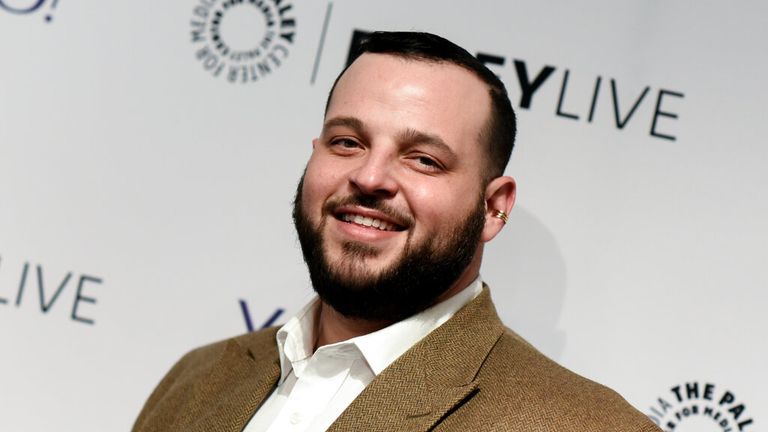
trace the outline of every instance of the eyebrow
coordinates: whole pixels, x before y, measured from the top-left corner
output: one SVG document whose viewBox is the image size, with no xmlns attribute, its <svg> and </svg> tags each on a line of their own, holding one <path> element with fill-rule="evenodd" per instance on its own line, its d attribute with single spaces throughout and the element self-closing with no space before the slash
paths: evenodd
<svg viewBox="0 0 768 432">
<path fill-rule="evenodd" d="M 347 127 L 352 129 L 359 133 L 363 132 L 365 128 L 362 121 L 357 118 L 353 117 L 335 117 L 326 121 L 323 126 L 323 131 L 333 127 Z"/>
<path fill-rule="evenodd" d="M 450 157 L 454 159 L 457 157 L 455 153 L 444 141 L 440 136 L 423 132 L 410 128 L 409 128 L 397 135 L 398 140 L 409 146 L 420 144 L 434 147 L 445 153 Z"/>
</svg>

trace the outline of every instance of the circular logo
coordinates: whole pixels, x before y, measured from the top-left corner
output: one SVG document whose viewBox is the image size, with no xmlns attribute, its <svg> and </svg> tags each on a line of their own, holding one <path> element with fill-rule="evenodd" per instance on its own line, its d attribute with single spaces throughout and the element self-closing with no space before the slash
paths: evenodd
<svg viewBox="0 0 768 432">
<path fill-rule="evenodd" d="M 287 58 L 295 36 L 296 21 L 292 14 L 293 6 L 289 1 L 281 0 L 199 0 L 193 11 L 191 24 L 191 40 L 196 47 L 195 56 L 205 70 L 215 77 L 223 77 L 228 81 L 234 83 L 245 83 L 256 82 L 263 79 L 281 67 Z"/>
<path fill-rule="evenodd" d="M 25 1 L 13 0 L 0 0 L 0 9 L 4 9 L 11 13 L 24 14 L 30 13 L 35 11 L 41 7 L 46 0 L 29 0 Z"/>
<path fill-rule="evenodd" d="M 748 415 L 745 403 L 739 400 L 733 392 L 712 383 L 693 381 L 671 387 L 668 393 L 659 397 L 647 414 L 664 432 L 733 432 L 749 430 L 754 420 Z"/>
</svg>

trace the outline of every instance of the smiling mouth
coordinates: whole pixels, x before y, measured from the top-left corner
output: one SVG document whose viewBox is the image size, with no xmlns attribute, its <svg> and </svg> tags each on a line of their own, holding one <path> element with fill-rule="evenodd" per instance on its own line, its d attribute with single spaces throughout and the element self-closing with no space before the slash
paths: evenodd
<svg viewBox="0 0 768 432">
<path fill-rule="evenodd" d="M 402 231 L 406 228 L 396 224 L 379 219 L 351 213 L 344 213 L 337 215 L 335 215 L 336 219 L 348 223 L 370 228 L 377 229 L 381 231 Z"/>
</svg>

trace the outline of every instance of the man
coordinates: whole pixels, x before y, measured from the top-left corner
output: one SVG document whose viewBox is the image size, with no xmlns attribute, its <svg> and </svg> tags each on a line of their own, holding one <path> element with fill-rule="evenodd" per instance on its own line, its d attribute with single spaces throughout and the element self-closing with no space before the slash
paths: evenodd
<svg viewBox="0 0 768 432">
<path fill-rule="evenodd" d="M 437 36 L 420 33 L 374 33 L 363 45 L 357 57 L 338 78 L 329 96 L 322 133 L 313 142 L 313 151 L 295 197 L 294 220 L 317 298 L 279 330 L 268 329 L 194 350 L 177 363 L 151 395 L 134 426 L 134 431 L 428 431 L 658 431 L 657 427 L 615 393 L 558 366 L 501 324 L 491 303 L 489 289 L 478 278 L 484 245 L 502 230 L 515 199 L 515 180 L 503 175 L 514 142 L 515 117 L 505 90 L 498 78 L 464 50 Z"/>
</svg>

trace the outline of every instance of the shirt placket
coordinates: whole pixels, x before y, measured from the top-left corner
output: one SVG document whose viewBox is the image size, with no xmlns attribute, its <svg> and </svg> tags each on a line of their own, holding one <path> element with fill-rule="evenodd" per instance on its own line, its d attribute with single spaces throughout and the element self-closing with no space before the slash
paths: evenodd
<svg viewBox="0 0 768 432">
<path fill-rule="evenodd" d="M 342 346 L 318 350 L 301 371 L 296 374 L 297 380 L 281 411 L 267 432 L 290 431 L 311 431 L 313 422 L 324 410 L 342 386 L 347 378 L 354 359 L 352 352 L 348 347 Z"/>
</svg>

